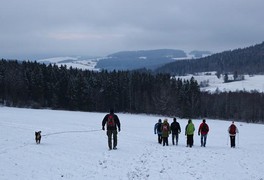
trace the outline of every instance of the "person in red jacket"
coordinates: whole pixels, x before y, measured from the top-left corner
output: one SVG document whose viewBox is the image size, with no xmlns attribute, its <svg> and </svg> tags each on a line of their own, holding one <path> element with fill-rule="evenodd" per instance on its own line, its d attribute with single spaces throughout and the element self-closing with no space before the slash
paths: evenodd
<svg viewBox="0 0 264 180">
<path fill-rule="evenodd" d="M 204 118 L 202 123 L 201 123 L 199 127 L 198 133 L 199 137 L 201 134 L 201 147 L 205 147 L 206 145 L 207 135 L 209 131 L 209 127 L 206 123 L 206 121 Z"/>
<path fill-rule="evenodd" d="M 102 122 L 102 130 L 105 130 L 105 124 L 107 127 L 107 133 L 106 133 L 108 137 L 108 142 L 109 150 L 112 150 L 112 147 L 115 151 L 117 148 L 117 133 L 118 135 L 117 128 L 120 133 L 121 127 L 120 122 L 118 116 L 115 114 L 113 109 L 110 109 L 110 113 L 106 115 L 105 116 Z M 113 147 L 112 144 L 112 136 L 113 138 Z"/>
<path fill-rule="evenodd" d="M 235 138 L 237 133 L 239 133 L 238 129 L 234 123 L 234 120 L 230 126 L 229 125 L 228 131 L 230 136 L 231 148 L 235 148 Z"/>
</svg>

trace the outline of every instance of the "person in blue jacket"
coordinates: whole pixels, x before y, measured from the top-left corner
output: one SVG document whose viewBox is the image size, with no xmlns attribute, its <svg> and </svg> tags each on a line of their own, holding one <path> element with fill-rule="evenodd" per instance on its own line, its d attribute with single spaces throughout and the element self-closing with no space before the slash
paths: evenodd
<svg viewBox="0 0 264 180">
<path fill-rule="evenodd" d="M 162 132 L 161 128 L 162 122 L 160 118 L 156 124 L 155 123 L 154 130 L 154 134 L 158 134 L 158 143 L 160 143 L 161 145 L 162 141 Z"/>
</svg>

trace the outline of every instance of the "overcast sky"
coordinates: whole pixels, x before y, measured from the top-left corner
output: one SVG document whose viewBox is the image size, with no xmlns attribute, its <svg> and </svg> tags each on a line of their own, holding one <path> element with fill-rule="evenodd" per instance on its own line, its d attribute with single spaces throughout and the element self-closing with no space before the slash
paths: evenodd
<svg viewBox="0 0 264 180">
<path fill-rule="evenodd" d="M 264 25 L 263 21 L 264 13 L 264 0 L 0 0 L 0 58 L 36 59 L 46 57 L 78 55 L 83 56 L 104 56 L 116 52 L 126 50 L 136 50 L 159 49 L 163 48 L 180 49 L 185 51 L 198 50 L 207 50 L 216 52 L 249 46 L 260 43 L 264 40 Z"/>
</svg>

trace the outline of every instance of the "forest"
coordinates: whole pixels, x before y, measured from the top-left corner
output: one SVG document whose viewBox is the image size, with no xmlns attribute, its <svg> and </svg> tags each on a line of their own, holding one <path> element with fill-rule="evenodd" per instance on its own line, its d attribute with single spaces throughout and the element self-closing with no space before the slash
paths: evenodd
<svg viewBox="0 0 264 180">
<path fill-rule="evenodd" d="M 3 58 L 0 62 L 0 104 L 12 107 L 43 108 L 68 110 L 77 111 L 102 112 L 108 112 L 110 108 L 114 108 L 116 112 L 138 113 L 155 114 L 167 116 L 174 116 L 182 118 L 214 118 L 226 120 L 238 120 L 257 123 L 264 122 L 264 98 L 263 93 L 253 92 L 224 92 L 212 94 L 205 92 L 201 92 L 197 82 L 193 77 L 189 80 L 183 80 L 174 78 L 169 74 L 162 73 L 154 74 L 150 72 L 130 71 L 103 71 L 99 72 L 69 68 L 65 66 L 50 65 L 40 64 L 36 62 L 16 61 L 8 61 Z"/>
<path fill-rule="evenodd" d="M 169 63 L 161 67 L 156 70 L 157 73 L 169 73 L 175 75 L 181 75 L 192 74 L 196 73 L 201 72 L 215 71 L 221 74 L 238 72 L 236 73 L 241 74 L 264 74 L 264 42 L 259 44 L 245 48 L 232 50 L 214 54 L 213 55 L 198 59 L 181 60 Z"/>
</svg>

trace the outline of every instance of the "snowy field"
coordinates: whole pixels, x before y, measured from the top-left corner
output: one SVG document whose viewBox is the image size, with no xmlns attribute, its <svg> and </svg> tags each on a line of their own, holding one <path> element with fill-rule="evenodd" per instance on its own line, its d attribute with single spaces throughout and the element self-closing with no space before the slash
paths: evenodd
<svg viewBox="0 0 264 180">
<path fill-rule="evenodd" d="M 204 81 L 208 81 L 209 86 L 207 87 L 202 87 L 201 90 L 204 91 L 214 92 L 218 88 L 219 91 L 241 91 L 239 90 L 246 91 L 253 91 L 264 92 L 264 75 L 255 75 L 253 76 L 245 75 L 245 80 L 241 81 L 236 81 L 228 83 L 224 83 L 223 76 L 222 77 L 218 79 L 214 72 L 209 72 L 212 74 L 208 75 L 204 75 L 207 73 L 200 73 L 197 75 L 178 76 L 175 78 L 190 80 L 193 76 L 198 83 L 199 84 Z M 234 77 L 231 75 L 229 75 L 229 79 L 231 79 Z"/>
<path fill-rule="evenodd" d="M 38 63 L 52 64 L 56 64 L 58 66 L 64 66 L 66 65 L 69 69 L 70 67 L 84 70 L 88 70 L 99 71 L 99 69 L 95 67 L 100 59 L 101 58 L 92 58 L 84 60 L 80 60 L 79 57 L 53 57 L 55 58 L 50 58 L 37 60 Z"/>
<path fill-rule="evenodd" d="M 237 138 L 237 148 L 231 149 L 229 145 L 227 129 L 231 122 L 214 120 L 207 120 L 210 129 L 206 148 L 200 147 L 200 140 L 197 134 L 197 130 L 201 120 L 193 120 L 196 128 L 193 148 L 187 148 L 184 133 L 180 133 L 179 146 L 171 146 L 171 139 L 169 139 L 170 146 L 164 147 L 157 143 L 157 137 L 153 131 L 153 127 L 159 118 L 167 118 L 163 117 L 146 115 L 136 115 L 117 113 L 121 122 L 121 131 L 118 135 L 118 149 L 109 151 L 107 145 L 107 139 L 106 132 L 101 130 L 101 122 L 105 114 L 101 113 L 73 112 L 66 111 L 36 110 L 0 107 L 0 180 L 56 180 L 65 179 L 82 180 L 93 179 L 104 180 L 106 179 L 117 180 L 147 179 L 152 180 L 173 180 L 177 179 L 184 180 L 190 180 L 194 179 L 201 180 L 264 180 L 264 155 L 263 151 L 264 147 L 264 126 L 259 124 L 249 124 L 236 122 L 240 131 L 239 138 Z M 38 130 L 42 130 L 42 141 L 40 145 L 36 144 L 34 138 L 34 132 Z M 186 126 L 187 119 L 179 119 L 182 129 Z M 168 122 L 172 122 L 171 116 Z"/>
</svg>

